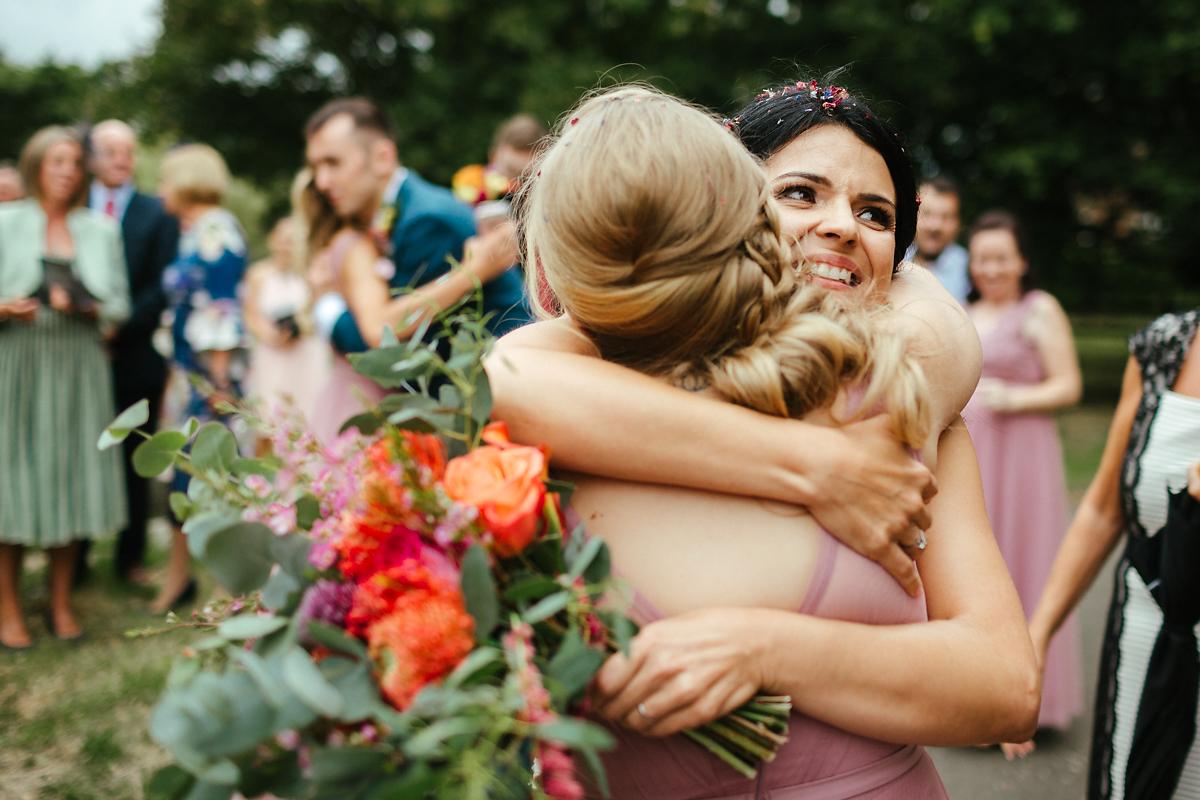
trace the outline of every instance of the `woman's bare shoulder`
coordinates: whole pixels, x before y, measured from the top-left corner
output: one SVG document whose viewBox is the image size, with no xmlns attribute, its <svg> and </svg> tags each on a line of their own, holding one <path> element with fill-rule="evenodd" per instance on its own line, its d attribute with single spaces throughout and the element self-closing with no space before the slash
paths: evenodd
<svg viewBox="0 0 1200 800">
<path fill-rule="evenodd" d="M 518 349 L 535 349 L 590 356 L 597 356 L 598 352 L 591 340 L 566 315 L 556 318 L 539 321 L 522 327 L 507 334 L 497 341 L 493 351 L 498 353 Z"/>
</svg>

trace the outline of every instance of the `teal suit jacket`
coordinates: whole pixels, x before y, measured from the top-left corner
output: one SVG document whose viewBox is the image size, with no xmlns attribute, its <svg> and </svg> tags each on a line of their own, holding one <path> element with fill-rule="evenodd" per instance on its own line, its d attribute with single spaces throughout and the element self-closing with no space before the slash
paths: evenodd
<svg viewBox="0 0 1200 800">
<path fill-rule="evenodd" d="M 472 210 L 457 200 L 449 190 L 430 183 L 410 170 L 402 183 L 397 199 L 398 214 L 391 236 L 392 254 L 395 270 L 389 284 L 395 289 L 414 288 L 435 280 L 451 271 L 449 259 L 462 260 L 465 240 L 476 233 Z M 498 336 L 527 323 L 532 319 L 526 300 L 521 269 L 512 269 L 483 286 L 483 311 L 492 313 L 487 327 Z M 331 342 L 338 351 L 345 353 L 362 352 L 368 348 L 351 314 L 346 310 L 334 326 Z"/>
</svg>

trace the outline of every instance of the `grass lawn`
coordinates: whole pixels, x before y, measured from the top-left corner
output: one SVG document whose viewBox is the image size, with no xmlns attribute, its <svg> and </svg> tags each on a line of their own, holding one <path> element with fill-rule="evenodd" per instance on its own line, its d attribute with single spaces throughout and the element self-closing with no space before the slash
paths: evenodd
<svg viewBox="0 0 1200 800">
<path fill-rule="evenodd" d="M 19 654 L 0 652 L 0 798 L 7 800 L 132 800 L 142 797 L 143 780 L 167 759 L 147 735 L 147 716 L 163 684 L 171 658 L 187 639 L 183 633 L 133 640 L 125 639 L 123 632 L 155 623 L 144 610 L 148 595 L 116 584 L 109 576 L 109 543 L 95 547 L 96 564 L 91 581 L 77 593 L 77 605 L 89 638 L 76 647 L 51 640 L 39 615 L 47 602 L 41 558 L 29 557 L 24 589 L 27 614 L 37 645 L 32 651 Z M 1062 415 L 1061 424 L 1069 487 L 1074 498 L 1085 488 L 1098 462 L 1111 413 L 1111 407 L 1083 407 Z"/>
</svg>

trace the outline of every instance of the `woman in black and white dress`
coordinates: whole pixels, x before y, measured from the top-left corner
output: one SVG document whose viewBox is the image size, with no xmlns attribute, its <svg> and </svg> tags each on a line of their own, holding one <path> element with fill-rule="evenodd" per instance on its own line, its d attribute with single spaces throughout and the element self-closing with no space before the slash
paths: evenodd
<svg viewBox="0 0 1200 800">
<path fill-rule="evenodd" d="M 1029 628 L 1040 658 L 1051 636 L 1088 587 L 1120 538 L 1127 544 L 1118 566 L 1101 660 L 1087 797 L 1106 800 L 1200 798 L 1200 745 L 1195 740 L 1199 678 L 1196 635 L 1200 618 L 1200 505 L 1186 492 L 1189 470 L 1200 458 L 1200 349 L 1190 347 L 1200 324 L 1199 309 L 1161 317 L 1133 336 L 1121 394 L 1098 471 L 1071 524 Z"/>
</svg>

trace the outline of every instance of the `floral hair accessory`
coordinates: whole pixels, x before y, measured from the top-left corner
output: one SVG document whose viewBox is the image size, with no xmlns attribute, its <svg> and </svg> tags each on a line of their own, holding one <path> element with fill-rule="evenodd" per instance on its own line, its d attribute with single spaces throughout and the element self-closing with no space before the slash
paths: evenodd
<svg viewBox="0 0 1200 800">
<path fill-rule="evenodd" d="M 856 105 L 846 88 L 834 85 L 821 87 L 815 79 L 807 82 L 801 81 L 779 88 L 762 90 L 755 98 L 756 103 L 783 97 L 795 97 L 797 101 L 811 103 L 803 110 L 810 111 L 819 108 L 829 114 L 845 104 L 851 106 Z M 737 123 L 736 118 L 733 123 Z"/>
</svg>

